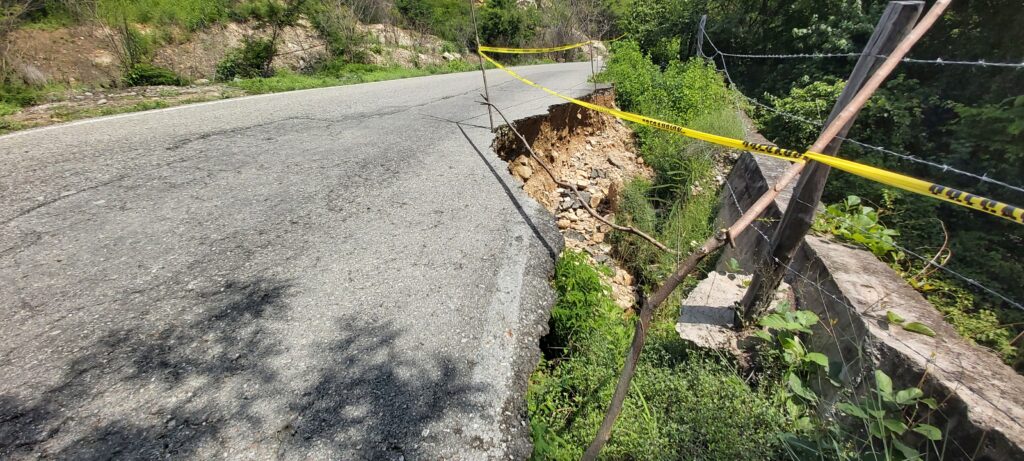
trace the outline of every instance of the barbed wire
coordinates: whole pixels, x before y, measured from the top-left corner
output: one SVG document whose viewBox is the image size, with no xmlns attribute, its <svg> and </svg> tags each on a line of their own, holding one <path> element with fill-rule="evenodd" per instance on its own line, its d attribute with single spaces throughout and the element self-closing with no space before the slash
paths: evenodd
<svg viewBox="0 0 1024 461">
<path fill-rule="evenodd" d="M 805 53 L 783 54 L 746 54 L 728 53 L 719 51 L 719 54 L 730 57 L 756 59 L 764 58 L 781 59 L 812 58 L 850 57 L 858 57 L 862 55 L 862 53 Z"/>
<path fill-rule="evenodd" d="M 864 53 L 804 53 L 782 54 L 749 54 L 729 53 L 718 51 L 723 56 L 747 59 L 796 59 L 833 58 L 840 57 L 845 58 L 860 57 Z M 986 67 L 997 67 L 1019 69 L 1024 68 L 1024 62 L 1020 63 L 998 62 L 989 62 L 985 60 L 970 61 L 962 60 L 937 58 L 931 59 L 903 58 L 901 62 L 924 64 L 949 65 L 962 65 Z M 876 57 L 883 58 L 887 57 L 887 55 L 876 55 Z"/>
<path fill-rule="evenodd" d="M 901 159 L 940 169 L 944 172 L 951 172 L 984 182 L 1013 190 L 1024 194 L 1024 187 L 1013 185 L 1000 180 L 989 177 L 985 174 L 978 174 L 959 169 L 953 166 L 932 161 L 878 146 L 873 145 L 851 138 L 837 135 L 836 138 L 843 140 L 867 149 L 876 151 L 897 157 Z M 825 124 L 820 121 L 815 121 L 783 111 L 744 94 L 740 93 L 743 98 L 760 107 L 790 119 L 798 121 L 814 127 L 820 128 Z"/>
<path fill-rule="evenodd" d="M 985 174 L 978 174 L 963 170 L 949 165 L 928 160 L 908 154 L 897 152 L 893 150 L 859 141 L 848 137 L 837 135 L 836 138 L 855 144 L 861 147 L 897 157 L 901 159 L 940 169 L 944 172 L 951 172 L 975 179 L 980 181 L 1010 189 L 1020 193 L 1024 193 L 1024 187 L 1010 184 L 1000 180 L 989 177 Z M 757 99 L 738 92 L 745 99 L 758 106 L 788 118 L 819 128 L 823 127 L 824 121 L 814 121 L 786 112 L 764 103 Z M 722 56 L 723 73 L 730 85 L 736 88 L 737 86 L 728 72 L 725 59 L 726 53 L 722 53 L 704 30 L 704 36 L 711 47 L 715 50 L 716 54 L 709 57 L 701 51 L 700 56 L 712 60 L 718 56 Z"/>
<path fill-rule="evenodd" d="M 889 242 L 893 247 L 924 262 L 928 266 L 933 266 L 982 290 L 990 294 L 999 298 L 1010 305 L 1020 310 L 1024 311 L 1024 305 L 980 283 L 973 279 L 951 269 L 941 264 L 936 264 L 932 262 L 932 258 L 928 258 L 898 244 L 894 242 Z M 833 217 L 841 220 L 845 223 L 866 234 L 870 234 L 869 230 L 842 216 L 831 215 Z M 814 207 L 814 206 L 794 196 L 793 198 L 803 205 Z"/>
</svg>

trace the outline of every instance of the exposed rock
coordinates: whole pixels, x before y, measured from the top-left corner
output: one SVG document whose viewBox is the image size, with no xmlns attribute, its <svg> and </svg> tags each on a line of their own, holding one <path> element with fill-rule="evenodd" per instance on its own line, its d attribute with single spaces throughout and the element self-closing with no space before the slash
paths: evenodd
<svg viewBox="0 0 1024 461">
<path fill-rule="evenodd" d="M 739 357 L 741 354 L 739 344 L 744 337 L 732 328 L 735 317 L 734 304 L 742 298 L 751 277 L 746 275 L 729 274 L 711 271 L 690 293 L 682 304 L 676 330 L 682 338 L 698 347 L 729 352 Z M 777 310 L 783 300 L 788 300 L 792 293 L 788 284 L 782 282 L 770 307 Z"/>
<path fill-rule="evenodd" d="M 533 172 L 529 165 L 519 165 L 515 168 L 514 172 L 517 176 L 523 180 L 528 180 L 532 176 Z"/>
</svg>

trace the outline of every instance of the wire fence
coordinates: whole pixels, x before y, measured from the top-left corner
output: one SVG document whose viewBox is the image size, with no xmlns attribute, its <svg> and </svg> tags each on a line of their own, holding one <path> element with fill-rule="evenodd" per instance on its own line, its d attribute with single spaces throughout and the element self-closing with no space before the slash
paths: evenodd
<svg viewBox="0 0 1024 461">
<path fill-rule="evenodd" d="M 941 164 L 858 141 L 847 137 L 837 136 L 838 138 L 866 148 L 937 168 L 1017 191 L 1024 194 L 1024 187 L 1016 186 L 982 175 L 958 169 L 949 165 Z M 1024 311 L 1024 304 L 986 286 L 974 279 L 951 269 L 943 265 L 933 265 L 940 270 L 972 286 L 998 298 L 1014 308 Z M 754 98 L 740 94 L 746 99 L 756 105 L 788 118 L 816 127 L 821 128 L 824 124 L 819 121 L 813 121 L 778 109 Z M 717 56 L 722 56 L 723 69 L 726 68 L 725 61 L 726 54 L 721 52 L 706 33 L 702 31 L 708 43 L 715 51 L 716 55 L 707 56 L 702 53 L 702 57 L 713 60 Z M 908 255 L 921 260 L 927 265 L 931 264 L 931 258 L 927 258 L 909 249 L 893 243 L 894 247 Z M 726 69 L 723 74 L 731 86 L 737 88 Z M 868 231 L 852 222 L 844 219 L 846 223 L 864 232 Z M 757 232 L 767 239 L 767 235 L 752 225 Z M 809 206 L 815 206 L 801 200 L 797 199 L 800 203 Z"/>
<path fill-rule="evenodd" d="M 781 54 L 750 54 L 730 53 L 719 51 L 717 52 L 723 56 L 746 59 L 806 59 L 829 58 L 860 58 L 864 53 L 803 53 Z M 989 67 L 996 67 L 1016 69 L 1020 69 L 1024 68 L 1024 62 L 1019 63 L 1003 62 L 989 62 L 985 60 L 970 61 L 964 60 L 936 58 L 932 59 L 902 58 L 901 62 L 920 64 L 953 65 Z M 875 55 L 876 57 L 883 58 L 888 57 L 885 55 Z"/>
<path fill-rule="evenodd" d="M 987 173 L 979 174 L 954 167 L 950 165 L 932 161 L 908 154 L 899 152 L 846 137 L 837 135 L 836 138 L 846 141 L 864 148 L 909 161 L 967 177 L 990 184 L 998 186 L 1024 194 L 1024 187 L 1011 184 L 988 176 Z M 778 114 L 782 116 L 821 129 L 824 125 L 823 121 L 813 121 L 803 117 L 780 110 L 753 97 L 740 93 L 742 97 L 757 106 Z M 715 51 L 714 55 L 708 56 L 701 53 L 702 57 L 714 61 L 716 57 L 721 56 L 722 72 L 732 88 L 738 88 L 728 71 L 725 57 L 730 55 L 720 51 L 705 31 L 704 36 L 708 43 Z"/>
</svg>

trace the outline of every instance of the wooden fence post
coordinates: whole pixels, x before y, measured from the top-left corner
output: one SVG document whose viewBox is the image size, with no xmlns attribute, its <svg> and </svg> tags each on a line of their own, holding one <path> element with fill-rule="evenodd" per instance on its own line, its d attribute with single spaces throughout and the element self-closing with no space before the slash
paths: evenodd
<svg viewBox="0 0 1024 461">
<path fill-rule="evenodd" d="M 795 187 L 782 219 L 772 236 L 771 242 L 754 270 L 753 278 L 741 302 L 737 320 L 738 325 L 752 322 L 762 314 L 769 304 L 775 289 L 782 279 L 785 271 L 811 226 L 830 170 L 829 166 L 809 160 Z M 858 92 L 874 70 L 911 30 L 922 12 L 924 3 L 920 1 L 892 1 L 887 6 L 825 124 L 826 128 Z M 835 155 L 854 120 L 854 115 L 820 153 Z"/>
</svg>

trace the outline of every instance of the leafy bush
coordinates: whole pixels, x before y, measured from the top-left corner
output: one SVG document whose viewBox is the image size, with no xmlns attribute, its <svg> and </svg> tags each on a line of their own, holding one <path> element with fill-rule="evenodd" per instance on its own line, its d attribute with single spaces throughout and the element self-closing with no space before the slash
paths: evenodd
<svg viewBox="0 0 1024 461">
<path fill-rule="evenodd" d="M 269 77 L 273 75 L 271 64 L 276 51 L 276 46 L 270 39 L 246 38 L 241 47 L 230 50 L 217 66 L 216 73 L 217 80 L 226 81 L 236 78 L 244 78 Z"/>
<path fill-rule="evenodd" d="M 872 207 L 862 205 L 859 196 L 851 195 L 845 201 L 827 206 L 824 214 L 819 215 L 813 224 L 813 230 L 820 232 L 829 233 L 842 239 L 864 245 L 877 256 L 885 257 L 896 251 L 894 236 L 900 235 L 898 231 L 887 228 L 879 222 L 879 213 Z"/>
<path fill-rule="evenodd" d="M 483 45 L 498 46 L 524 46 L 533 36 L 537 21 L 534 9 L 530 8 L 519 8 L 515 0 L 493 0 L 488 2 L 481 9 L 479 17 L 480 39 Z"/>
<path fill-rule="evenodd" d="M 335 57 L 343 57 L 349 60 L 356 58 L 358 46 L 366 41 L 365 36 L 357 29 L 358 21 L 351 9 L 340 1 L 323 3 L 317 2 L 309 3 L 307 7 L 307 14 L 315 28 L 328 45 L 328 51 Z"/>
<path fill-rule="evenodd" d="M 124 74 L 124 82 L 128 85 L 132 86 L 155 85 L 163 85 L 176 86 L 187 85 L 188 81 L 177 74 L 172 70 L 148 64 L 137 64 Z"/>
<path fill-rule="evenodd" d="M 0 101 L 0 117 L 14 114 L 20 110 L 20 107 L 6 102 Z"/>
<path fill-rule="evenodd" d="M 623 223 L 629 223 L 684 253 L 707 238 L 713 230 L 711 221 L 717 201 L 717 184 L 715 180 L 715 156 L 722 155 L 720 149 L 673 134 L 643 126 L 635 126 L 643 159 L 657 172 L 654 182 L 639 181 L 629 185 L 623 191 L 616 219 Z M 733 137 L 743 137 L 743 132 L 732 93 L 727 89 L 713 67 L 699 60 L 683 62 L 672 60 L 663 69 L 642 53 L 638 45 L 630 40 L 613 44 L 613 54 L 606 70 L 600 77 L 615 82 L 617 102 L 624 109 L 713 133 Z M 611 238 L 621 256 L 632 272 L 645 282 L 662 278 L 672 270 L 676 262 L 675 257 L 650 247 L 649 243 L 629 234 L 612 233 Z"/>
<path fill-rule="evenodd" d="M 5 82 L 0 79 L 0 103 L 6 104 L 10 106 L 21 107 L 31 105 L 37 102 L 41 96 L 40 90 L 23 84 L 19 82 Z"/>
</svg>

